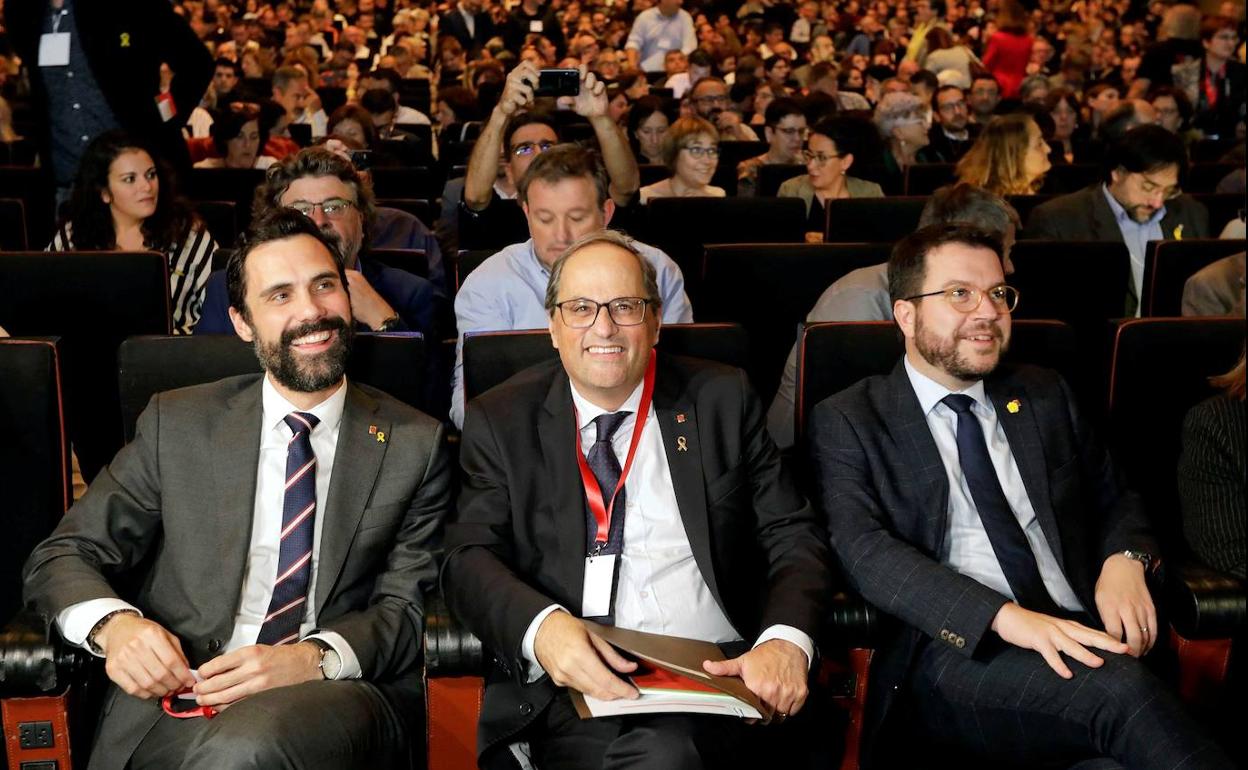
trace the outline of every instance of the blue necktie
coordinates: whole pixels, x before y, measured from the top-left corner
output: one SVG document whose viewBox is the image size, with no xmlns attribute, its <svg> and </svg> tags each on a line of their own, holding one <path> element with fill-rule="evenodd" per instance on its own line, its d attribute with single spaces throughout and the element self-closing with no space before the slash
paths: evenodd
<svg viewBox="0 0 1248 770">
<path fill-rule="evenodd" d="M 585 459 L 596 479 L 603 498 L 604 507 L 610 505 L 611 495 L 619 481 L 621 474 L 621 467 L 612 444 L 612 438 L 630 412 L 604 413 L 593 420 L 596 428 L 596 439 Z M 620 488 L 613 508 L 607 544 L 602 553 L 621 554 L 625 503 L 625 490 Z M 592 512 L 588 512 L 588 540 L 587 551 L 593 551 L 595 547 L 597 524 Z"/>
<path fill-rule="evenodd" d="M 1059 612 L 1042 580 L 1035 556 L 1022 528 L 1007 501 L 988 452 L 985 438 L 979 421 L 971 410 L 974 399 L 963 394 L 950 394 L 941 401 L 958 415 L 956 438 L 960 463 L 978 513 L 997 559 L 1017 602 L 1025 608 L 1049 614 Z"/>
<path fill-rule="evenodd" d="M 316 458 L 310 442 L 310 434 L 319 422 L 318 418 L 309 413 L 292 412 L 283 419 L 294 434 L 288 444 L 285 491 L 277 577 L 268 611 L 257 640 L 258 644 L 277 645 L 298 640 L 299 629 L 306 610 L 307 595 L 310 582 L 316 507 Z"/>
</svg>

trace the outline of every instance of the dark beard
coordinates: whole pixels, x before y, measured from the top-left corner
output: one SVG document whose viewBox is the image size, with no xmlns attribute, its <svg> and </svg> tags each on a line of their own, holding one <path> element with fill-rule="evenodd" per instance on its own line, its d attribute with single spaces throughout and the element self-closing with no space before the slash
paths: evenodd
<svg viewBox="0 0 1248 770">
<path fill-rule="evenodd" d="M 343 377 L 355 334 L 354 327 L 343 319 L 335 317 L 304 325 L 285 331 L 277 343 L 269 344 L 256 340 L 255 351 L 259 361 L 278 383 L 295 392 L 311 393 L 323 390 L 339 382 Z M 292 340 L 321 331 L 338 332 L 329 349 L 315 356 L 300 356 L 293 352 Z"/>
<path fill-rule="evenodd" d="M 980 333 L 991 333 L 1000 343 L 997 359 L 988 364 L 974 365 L 958 351 L 958 339 L 941 340 L 932 335 L 927 334 L 920 316 L 916 316 L 915 341 L 916 347 L 922 357 L 930 364 L 963 381 L 971 382 L 985 378 L 995 369 L 1009 345 L 999 324 L 994 322 L 961 329 L 955 334 Z"/>
</svg>

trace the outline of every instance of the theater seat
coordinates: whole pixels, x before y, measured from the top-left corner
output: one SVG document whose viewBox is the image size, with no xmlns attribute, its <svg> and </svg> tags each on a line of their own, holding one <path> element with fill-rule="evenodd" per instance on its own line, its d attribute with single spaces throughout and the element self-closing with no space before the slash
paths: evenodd
<svg viewBox="0 0 1248 770">
<path fill-rule="evenodd" d="M 1146 254 L 1143 281 L 1143 296 L 1141 300 L 1141 315 L 1145 317 L 1176 317 L 1181 315 L 1183 290 L 1187 279 L 1204 267 L 1221 258 L 1244 251 L 1248 246 L 1246 240 L 1192 239 L 1187 240 L 1152 242 Z"/>
<path fill-rule="evenodd" d="M 829 201 L 826 208 L 827 219 L 824 236 L 825 243 L 894 242 L 917 229 L 920 216 L 928 198 L 920 196 L 891 196 L 880 198 L 848 198 Z"/>
<path fill-rule="evenodd" d="M 28 249 L 25 215 L 25 207 L 21 199 L 9 198 L 0 198 L 0 251 L 19 251 Z"/>
<path fill-rule="evenodd" d="M 1123 242 L 1099 241 L 1066 241 L 1020 240 L 1012 247 L 1011 257 L 1015 270 L 1006 280 L 1020 292 L 1019 304 L 1013 314 L 1015 318 L 1034 319 L 1059 319 L 1075 322 L 1091 320 L 1100 323 L 1106 319 L 1122 317 L 1125 310 L 1130 275 L 1129 254 Z"/>
</svg>

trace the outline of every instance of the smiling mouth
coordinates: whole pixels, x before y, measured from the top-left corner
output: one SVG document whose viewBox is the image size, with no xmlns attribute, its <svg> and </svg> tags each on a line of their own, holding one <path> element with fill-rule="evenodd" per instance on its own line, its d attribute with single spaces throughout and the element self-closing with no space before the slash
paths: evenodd
<svg viewBox="0 0 1248 770">
<path fill-rule="evenodd" d="M 302 336 L 291 341 L 291 347 L 302 350 L 325 347 L 333 340 L 334 332 L 330 330 L 322 330 Z"/>
<path fill-rule="evenodd" d="M 610 356 L 619 355 L 624 352 L 623 346 L 613 345 L 607 345 L 605 346 L 589 346 L 584 350 L 592 356 Z"/>
</svg>

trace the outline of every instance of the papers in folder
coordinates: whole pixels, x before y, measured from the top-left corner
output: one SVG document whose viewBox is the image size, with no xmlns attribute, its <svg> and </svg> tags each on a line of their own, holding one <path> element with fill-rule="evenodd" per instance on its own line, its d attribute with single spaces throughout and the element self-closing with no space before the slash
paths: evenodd
<svg viewBox="0 0 1248 770">
<path fill-rule="evenodd" d="M 740 678 L 713 676 L 702 670 L 703 660 L 725 660 L 724 655 L 714 643 L 616 628 L 582 620 L 589 632 L 603 639 L 637 662 L 638 669 L 626 678 L 639 690 L 640 698 L 633 700 L 624 699 L 605 701 L 570 690 L 572 701 L 581 718 L 588 718 L 646 713 L 698 713 L 770 720 L 773 711 L 747 688 Z"/>
</svg>

